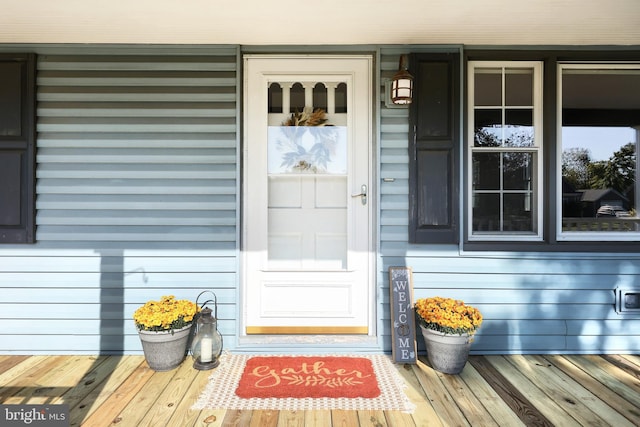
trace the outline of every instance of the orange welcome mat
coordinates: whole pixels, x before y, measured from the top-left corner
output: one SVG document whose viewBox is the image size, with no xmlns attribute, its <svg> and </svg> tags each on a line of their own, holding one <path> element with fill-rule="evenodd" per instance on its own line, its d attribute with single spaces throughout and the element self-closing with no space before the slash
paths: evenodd
<svg viewBox="0 0 640 427">
<path fill-rule="evenodd" d="M 357 397 L 374 398 L 381 395 L 371 361 L 361 357 L 323 356 L 294 356 L 268 357 L 252 357 L 247 361 L 235 393 L 241 398 L 251 398 L 255 397 L 264 398 L 319 398 L 323 397 L 336 398 L 344 397 L 353 398 Z"/>
<path fill-rule="evenodd" d="M 310 355 L 296 356 L 250 355 L 223 353 L 220 359 L 220 365 L 212 371 L 207 385 L 192 409 L 271 410 L 313 410 L 332 409 L 355 410 L 395 410 L 412 413 L 414 406 L 404 393 L 405 384 L 388 356 L 380 355 L 345 356 L 341 355 Z"/>
</svg>

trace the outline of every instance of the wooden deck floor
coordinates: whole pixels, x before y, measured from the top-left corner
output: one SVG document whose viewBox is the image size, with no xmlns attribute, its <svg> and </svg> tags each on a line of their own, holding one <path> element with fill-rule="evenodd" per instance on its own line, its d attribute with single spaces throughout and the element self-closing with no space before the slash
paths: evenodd
<svg viewBox="0 0 640 427">
<path fill-rule="evenodd" d="M 396 365 L 398 370 L 408 385 L 406 393 L 417 406 L 413 414 L 390 411 L 371 412 L 367 411 L 190 411 L 210 373 L 193 370 L 189 359 L 173 372 L 155 373 L 148 368 L 142 356 L 109 357 L 75 356 L 0 356 L 0 404 L 48 404 L 65 403 L 70 406 L 71 426 L 165 426 L 176 427 L 199 426 L 260 426 L 373 426 L 515 426 L 520 425 L 539 426 L 608 425 L 618 427 L 640 425 L 640 355 L 535 356 L 473 356 L 460 376 L 443 375 L 432 370 L 423 358 L 417 365 Z"/>
</svg>

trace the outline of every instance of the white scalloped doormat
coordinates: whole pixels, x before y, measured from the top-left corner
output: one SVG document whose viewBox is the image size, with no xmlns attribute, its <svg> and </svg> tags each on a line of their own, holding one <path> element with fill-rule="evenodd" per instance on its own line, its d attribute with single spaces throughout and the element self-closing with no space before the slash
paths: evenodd
<svg viewBox="0 0 640 427">
<path fill-rule="evenodd" d="M 408 398 L 403 390 L 406 386 L 389 357 L 384 355 L 360 355 L 356 356 L 371 360 L 381 393 L 375 398 L 240 398 L 235 394 L 246 363 L 248 359 L 258 355 L 247 355 L 223 353 L 220 359 L 220 365 L 212 372 L 207 385 L 192 409 L 196 410 L 209 409 L 250 410 L 330 410 L 334 409 L 345 410 L 396 410 L 410 413 L 414 411 L 415 406 Z"/>
</svg>

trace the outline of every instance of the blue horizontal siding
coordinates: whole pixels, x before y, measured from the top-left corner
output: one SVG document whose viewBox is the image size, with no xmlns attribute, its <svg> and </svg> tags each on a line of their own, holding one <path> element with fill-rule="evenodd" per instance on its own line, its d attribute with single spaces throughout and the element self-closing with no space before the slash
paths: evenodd
<svg viewBox="0 0 640 427">
<path fill-rule="evenodd" d="M 143 302 L 169 294 L 194 301 L 201 290 L 214 289 L 219 299 L 219 327 L 229 344 L 235 342 L 237 320 L 238 270 L 238 72 L 238 52 L 235 47 L 207 49 L 206 56 L 173 50 L 165 54 L 150 54 L 151 49 L 133 49 L 126 54 L 111 54 L 119 49 L 96 49 L 88 54 L 80 48 L 68 47 L 68 53 L 43 54 L 38 56 L 37 101 L 37 244 L 0 247 L 0 353 L 134 353 L 142 350 L 131 315 Z"/>
<path fill-rule="evenodd" d="M 640 315 L 618 315 L 614 308 L 614 290 L 617 286 L 640 289 L 640 253 L 610 254 L 566 253 L 465 253 L 456 245 L 410 244 L 408 232 L 409 169 L 408 148 L 408 109 L 387 108 L 382 100 L 380 106 L 380 189 L 378 291 L 381 314 L 379 323 L 386 349 L 390 350 L 390 329 L 388 268 L 392 266 L 407 266 L 413 269 L 414 299 L 438 295 L 460 299 L 479 308 L 484 315 L 484 322 L 471 348 L 474 353 L 557 353 L 640 352 Z M 391 75 L 397 68 L 398 55 L 407 51 L 390 47 L 381 50 L 381 72 Z M 423 350 L 422 336 L 418 335 L 419 350 Z"/>
<path fill-rule="evenodd" d="M 4 245 L 0 248 L 0 353 L 55 353 L 140 352 L 141 348 L 131 316 L 141 303 L 168 294 L 193 300 L 203 289 L 215 290 L 219 303 L 219 326 L 228 349 L 237 343 L 239 303 L 239 115 L 238 53 L 236 48 L 207 49 L 206 56 L 192 52 L 159 54 L 159 48 L 127 49 L 127 56 L 110 47 L 108 55 L 69 47 L 69 52 L 39 55 L 38 68 L 37 244 L 28 246 Z M 524 253 L 467 253 L 455 245 L 415 245 L 408 243 L 409 170 L 408 141 L 409 109 L 385 107 L 383 78 L 397 71 L 398 55 L 408 49 L 387 47 L 380 50 L 378 169 L 378 233 L 376 330 L 382 350 L 391 351 L 388 267 L 409 265 L 413 270 L 414 298 L 438 295 L 461 299 L 481 309 L 485 319 L 471 350 L 477 353 L 561 353 L 640 352 L 640 316 L 615 314 L 613 290 L 618 286 L 640 289 L 640 254 Z"/>
</svg>

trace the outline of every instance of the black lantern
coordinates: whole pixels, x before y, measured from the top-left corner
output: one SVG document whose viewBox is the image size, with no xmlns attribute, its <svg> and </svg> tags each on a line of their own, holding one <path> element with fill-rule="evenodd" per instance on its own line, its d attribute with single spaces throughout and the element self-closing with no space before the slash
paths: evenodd
<svg viewBox="0 0 640 427">
<path fill-rule="evenodd" d="M 406 55 L 401 55 L 399 61 L 399 70 L 394 76 L 391 83 L 391 99 L 394 104 L 403 105 L 409 104 L 412 102 L 413 86 L 413 77 L 407 70 L 407 59 Z"/>
<path fill-rule="evenodd" d="M 222 337 L 217 328 L 217 300 L 215 300 L 216 317 L 214 317 L 210 308 L 204 306 L 199 314 L 195 326 L 195 335 L 191 347 L 191 351 L 194 362 L 193 367 L 199 370 L 207 370 L 215 368 L 219 365 L 219 357 L 222 351 L 223 341 Z"/>
</svg>

